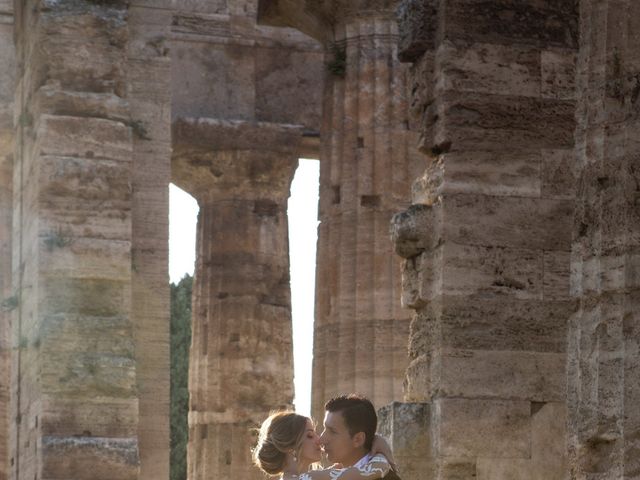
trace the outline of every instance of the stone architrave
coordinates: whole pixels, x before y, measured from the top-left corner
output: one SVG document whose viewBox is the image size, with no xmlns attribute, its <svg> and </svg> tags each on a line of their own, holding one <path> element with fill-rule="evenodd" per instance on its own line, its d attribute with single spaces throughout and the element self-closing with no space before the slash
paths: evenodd
<svg viewBox="0 0 640 480">
<path fill-rule="evenodd" d="M 137 479 L 168 477 L 168 385 L 167 190 L 170 172 L 169 60 L 150 45 L 149 32 L 163 35 L 171 22 L 157 1 L 150 10 L 143 1 L 63 2 L 33 0 L 20 3 L 16 13 L 18 84 L 15 106 L 17 123 L 13 184 L 12 290 L 18 299 L 12 314 L 12 393 L 10 449 L 11 478 Z"/>
<path fill-rule="evenodd" d="M 13 7 L 11 3 L 3 0 L 0 4 L 0 63 L 3 67 L 0 76 L 0 433 L 0 480 L 9 479 L 8 448 L 10 382 L 11 334 L 10 326 L 11 312 L 14 308 L 16 299 L 11 291 L 11 247 L 13 208 L 12 181 L 14 128 L 13 127 L 13 99 L 15 88 L 15 52 L 13 40 Z"/>
<path fill-rule="evenodd" d="M 429 428 L 432 442 L 424 454 L 432 466 L 426 477 L 437 479 L 562 479 L 568 472 L 565 450 L 565 371 L 567 324 L 575 305 L 569 295 L 569 282 L 574 183 L 572 172 L 574 117 L 574 78 L 577 43 L 577 10 L 573 2 L 478 2 L 471 0 L 449 0 L 442 2 L 404 0 L 399 11 L 402 58 L 413 63 L 411 70 L 412 110 L 420 132 L 420 148 L 425 155 L 426 171 L 413 185 L 413 206 L 393 218 L 392 233 L 397 252 L 403 259 L 403 304 L 415 310 L 409 344 L 410 365 L 407 371 L 406 401 L 430 403 L 431 413 Z"/>
<path fill-rule="evenodd" d="M 581 5 L 581 38 L 577 77 L 578 93 L 575 169 L 578 179 L 572 250 L 571 275 L 572 294 L 578 302 L 578 308 L 569 325 L 567 374 L 569 425 L 568 446 L 572 480 L 585 480 L 594 478 L 633 479 L 640 477 L 640 196 L 640 133 L 638 93 L 640 86 L 640 51 L 638 41 L 640 5 L 633 1 L 604 1 L 582 0 Z"/>
<path fill-rule="evenodd" d="M 293 364 L 287 216 L 286 211 L 290 185 L 298 160 L 303 131 L 301 127 L 264 123 L 202 119 L 178 119 L 174 124 L 173 182 L 196 198 L 200 208 L 197 229 L 197 255 L 193 292 L 192 344 L 190 349 L 188 479 L 228 478 L 259 479 L 264 475 L 251 463 L 250 446 L 255 440 L 252 430 L 274 409 L 293 407 Z"/>
<path fill-rule="evenodd" d="M 312 406 L 312 415 L 322 419 L 324 402 L 335 395 L 353 392 L 364 394 L 379 406 L 402 398 L 402 377 L 407 365 L 406 347 L 410 316 L 397 300 L 400 294 L 400 265 L 388 240 L 388 224 L 394 212 L 409 205 L 411 180 L 420 172 L 414 137 L 409 128 L 406 69 L 397 59 L 398 32 L 393 12 L 395 1 L 313 2 L 260 1 L 262 22 L 293 26 L 324 41 L 326 73 L 321 139 L 320 220 L 318 244 Z"/>
</svg>

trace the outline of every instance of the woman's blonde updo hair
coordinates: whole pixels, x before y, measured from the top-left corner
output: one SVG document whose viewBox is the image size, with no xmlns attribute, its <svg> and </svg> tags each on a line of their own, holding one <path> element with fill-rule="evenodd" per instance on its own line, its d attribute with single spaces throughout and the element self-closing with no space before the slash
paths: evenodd
<svg viewBox="0 0 640 480">
<path fill-rule="evenodd" d="M 253 451 L 253 458 L 255 465 L 268 474 L 275 475 L 282 473 L 285 466 L 287 453 L 293 452 L 297 457 L 306 428 L 307 417 L 288 411 L 283 411 L 272 414 L 263 422 L 259 432 L 257 444 Z"/>
</svg>

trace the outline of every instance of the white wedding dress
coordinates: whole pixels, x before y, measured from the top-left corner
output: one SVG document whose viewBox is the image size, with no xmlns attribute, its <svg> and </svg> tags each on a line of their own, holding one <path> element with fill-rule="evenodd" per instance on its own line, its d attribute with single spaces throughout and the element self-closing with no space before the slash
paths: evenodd
<svg viewBox="0 0 640 480">
<path fill-rule="evenodd" d="M 382 478 L 388 473 L 391 467 L 389 463 L 385 457 L 381 455 L 374 455 L 365 465 L 358 467 L 352 467 L 341 469 L 330 469 L 311 471 L 303 474 L 299 476 L 299 480 L 338 480 L 345 477 L 349 473 L 348 477 L 354 480 L 359 479 L 365 479 L 370 480 Z"/>
</svg>

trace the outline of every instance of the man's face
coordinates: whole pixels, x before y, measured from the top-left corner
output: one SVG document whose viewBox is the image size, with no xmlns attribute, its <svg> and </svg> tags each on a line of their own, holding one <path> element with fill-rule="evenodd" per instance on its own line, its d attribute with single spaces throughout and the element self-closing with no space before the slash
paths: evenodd
<svg viewBox="0 0 640 480">
<path fill-rule="evenodd" d="M 324 430 L 319 441 L 328 457 L 329 461 L 333 463 L 340 463 L 346 466 L 350 466 L 356 463 L 362 457 L 365 452 L 359 437 L 363 436 L 357 434 L 352 437 L 350 434 L 341 412 L 326 412 L 324 420 Z"/>
</svg>

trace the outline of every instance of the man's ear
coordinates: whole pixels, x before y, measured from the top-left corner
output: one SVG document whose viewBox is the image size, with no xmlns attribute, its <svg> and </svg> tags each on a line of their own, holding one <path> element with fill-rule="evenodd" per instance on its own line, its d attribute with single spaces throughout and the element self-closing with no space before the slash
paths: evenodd
<svg viewBox="0 0 640 480">
<path fill-rule="evenodd" d="M 364 432 L 358 432 L 352 437 L 352 441 L 353 445 L 355 448 L 359 448 L 363 447 L 366 439 L 366 436 Z"/>
</svg>

